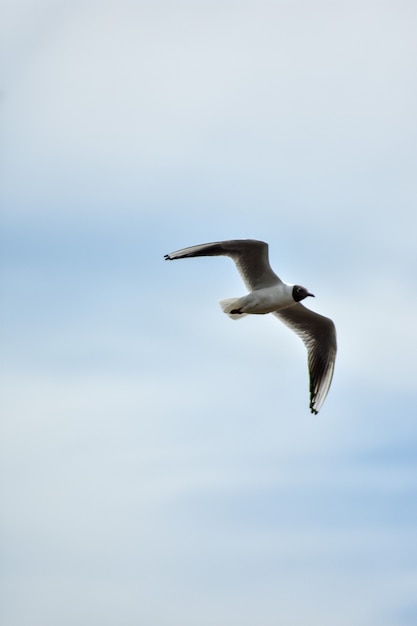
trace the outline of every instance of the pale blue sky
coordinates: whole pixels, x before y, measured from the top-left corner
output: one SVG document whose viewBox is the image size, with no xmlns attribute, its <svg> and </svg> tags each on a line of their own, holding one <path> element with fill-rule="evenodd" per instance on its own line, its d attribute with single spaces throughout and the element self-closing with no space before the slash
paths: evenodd
<svg viewBox="0 0 417 626">
<path fill-rule="evenodd" d="M 417 621 L 417 469 L 416 378 L 417 86 L 416 6 L 411 2 L 299 2 L 4 2 L 0 22 L 0 187 L 2 243 L 1 595 L 1 626 L 254 626 L 335 626 L 408 626 Z M 246 293 L 231 260 L 219 258 L 163 262 L 164 253 L 201 242 L 244 237 L 268 240 L 272 265 L 284 280 L 305 284 L 317 297 L 308 305 L 335 320 L 340 349 L 333 386 L 319 416 L 309 414 L 306 354 L 299 339 L 271 316 L 232 322 L 221 311 L 217 300 Z"/>
</svg>

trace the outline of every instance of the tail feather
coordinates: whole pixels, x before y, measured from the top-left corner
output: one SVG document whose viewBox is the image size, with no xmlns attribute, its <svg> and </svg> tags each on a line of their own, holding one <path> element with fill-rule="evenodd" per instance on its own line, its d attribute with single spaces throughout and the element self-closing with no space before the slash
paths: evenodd
<svg viewBox="0 0 417 626">
<path fill-rule="evenodd" d="M 226 313 L 231 319 L 235 320 L 240 319 L 246 316 L 246 313 L 232 313 L 232 311 L 239 309 L 240 298 L 228 298 L 230 299 L 225 299 L 218 301 L 224 313 Z"/>
</svg>

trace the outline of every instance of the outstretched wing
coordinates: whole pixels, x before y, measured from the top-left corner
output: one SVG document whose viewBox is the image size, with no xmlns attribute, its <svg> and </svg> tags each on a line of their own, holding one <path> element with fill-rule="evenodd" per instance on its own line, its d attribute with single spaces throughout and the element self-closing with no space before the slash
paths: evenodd
<svg viewBox="0 0 417 626">
<path fill-rule="evenodd" d="M 317 414 L 321 407 L 328 393 L 332 380 L 334 370 L 337 347 L 335 326 L 332 320 L 306 308 L 299 303 L 293 306 L 274 312 L 276 316 L 298 334 L 306 346 L 308 354 L 308 364 L 310 380 L 310 408 L 312 413 Z"/>
<path fill-rule="evenodd" d="M 221 255 L 230 257 L 235 263 L 247 287 L 250 291 L 275 285 L 282 282 L 270 267 L 268 255 L 268 244 L 261 241 L 247 239 L 249 240 L 233 240 L 201 244 L 176 251 L 164 256 L 166 260 L 171 260 L 183 258 L 203 256 L 217 256 Z"/>
</svg>

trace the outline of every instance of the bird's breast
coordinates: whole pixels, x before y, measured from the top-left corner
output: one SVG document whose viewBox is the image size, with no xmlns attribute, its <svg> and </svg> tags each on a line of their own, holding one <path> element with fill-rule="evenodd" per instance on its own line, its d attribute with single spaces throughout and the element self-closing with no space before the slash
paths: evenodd
<svg viewBox="0 0 417 626">
<path fill-rule="evenodd" d="M 274 286 L 253 291 L 243 298 L 241 299 L 240 306 L 242 312 L 252 314 L 266 314 L 295 304 L 292 294 L 292 286 L 284 284 L 280 284 Z"/>
</svg>

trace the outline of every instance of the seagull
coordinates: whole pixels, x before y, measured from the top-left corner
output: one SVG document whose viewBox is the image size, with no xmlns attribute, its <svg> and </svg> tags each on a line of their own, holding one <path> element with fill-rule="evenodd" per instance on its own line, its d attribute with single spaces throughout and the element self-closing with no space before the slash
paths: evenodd
<svg viewBox="0 0 417 626">
<path fill-rule="evenodd" d="M 228 256 L 233 260 L 249 291 L 246 296 L 221 300 L 219 304 L 225 313 L 234 320 L 240 319 L 249 314 L 265 314 L 272 313 L 296 333 L 302 340 L 307 348 L 310 388 L 310 409 L 312 414 L 317 414 L 324 402 L 329 390 L 333 375 L 337 348 L 335 326 L 332 320 L 303 306 L 300 302 L 308 297 L 315 297 L 305 287 L 286 283 L 275 274 L 270 265 L 268 255 L 268 244 L 262 241 L 246 239 L 244 240 L 232 240 L 208 243 L 188 247 L 165 255 L 165 260 L 174 260 L 184 258 L 204 256 Z"/>
</svg>

